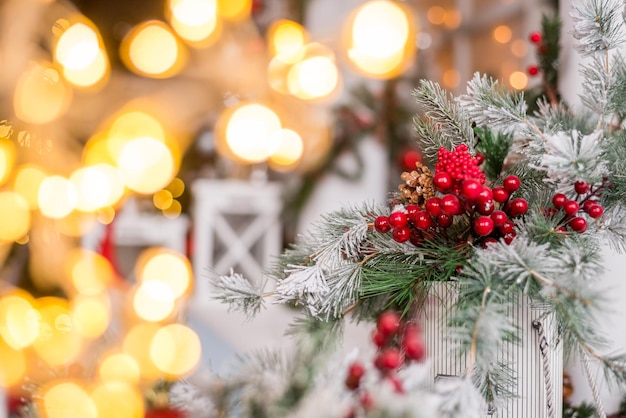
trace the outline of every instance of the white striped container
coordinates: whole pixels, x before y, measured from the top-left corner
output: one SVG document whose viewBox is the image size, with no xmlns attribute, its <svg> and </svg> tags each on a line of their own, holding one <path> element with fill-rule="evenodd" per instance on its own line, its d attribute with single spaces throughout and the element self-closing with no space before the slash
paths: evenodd
<svg viewBox="0 0 626 418">
<path fill-rule="evenodd" d="M 505 344 L 497 360 L 510 365 L 516 376 L 516 382 L 510 389 L 516 396 L 495 407 L 491 405 L 484 417 L 512 418 L 560 418 L 562 414 L 562 399 L 563 365 L 562 347 L 557 338 L 558 327 L 553 315 L 545 315 L 545 311 L 532 306 L 527 297 L 522 296 L 517 304 L 511 304 L 508 310 L 513 322 L 519 329 L 519 344 Z M 466 356 L 459 358 L 453 354 L 454 342 L 447 336 L 445 323 L 447 323 L 457 297 L 457 291 L 453 284 L 435 283 L 432 288 L 419 319 L 424 332 L 424 339 L 427 346 L 432 381 L 441 378 L 451 378 L 464 375 L 467 362 Z M 536 326 L 542 326 L 541 331 Z"/>
</svg>

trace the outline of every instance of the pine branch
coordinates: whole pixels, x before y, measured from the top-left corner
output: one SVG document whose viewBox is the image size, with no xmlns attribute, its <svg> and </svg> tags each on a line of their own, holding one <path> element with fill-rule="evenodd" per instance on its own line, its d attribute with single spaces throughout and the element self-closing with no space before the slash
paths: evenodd
<svg viewBox="0 0 626 418">
<path fill-rule="evenodd" d="M 240 274 L 235 272 L 231 269 L 230 273 L 227 275 L 218 276 L 213 283 L 216 289 L 216 294 L 213 298 L 229 305 L 229 309 L 233 309 L 243 312 L 250 318 L 256 315 L 264 305 L 263 286 L 256 288 L 246 279 Z"/>
<path fill-rule="evenodd" d="M 417 134 L 418 143 L 424 155 L 429 159 L 435 161 L 440 146 L 451 150 L 457 145 L 464 143 L 472 149 L 474 141 L 474 135 L 470 120 L 451 94 L 444 91 L 438 84 L 431 81 L 421 80 L 420 87 L 412 93 L 418 104 L 424 108 L 424 116 L 420 118 L 415 118 L 414 122 Z"/>
<path fill-rule="evenodd" d="M 622 13 L 623 3 L 619 0 L 583 0 L 574 4 L 571 15 L 574 25 L 573 36 L 579 41 L 575 48 L 584 56 L 588 56 L 600 52 L 605 52 L 616 47 L 624 41 L 623 36 L 623 22 Z"/>
<path fill-rule="evenodd" d="M 485 158 L 482 169 L 488 179 L 493 181 L 499 177 L 502 171 L 506 157 L 509 155 L 513 144 L 513 135 L 509 133 L 499 132 L 495 132 L 485 127 L 481 128 L 477 127 L 475 131 L 478 137 L 478 142 L 475 149 L 480 152 Z"/>
</svg>

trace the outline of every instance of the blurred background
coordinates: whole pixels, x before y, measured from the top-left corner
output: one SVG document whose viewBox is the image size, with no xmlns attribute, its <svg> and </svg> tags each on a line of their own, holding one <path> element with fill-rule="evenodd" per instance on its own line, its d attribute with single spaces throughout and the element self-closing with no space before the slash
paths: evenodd
<svg viewBox="0 0 626 418">
<path fill-rule="evenodd" d="M 251 280 L 261 280 L 264 267 L 322 214 L 364 200 L 385 202 L 389 191 L 398 188 L 400 172 L 413 169 L 422 156 L 413 141 L 411 119 L 418 111 L 410 94 L 422 78 L 434 80 L 457 95 L 476 71 L 499 78 L 508 89 L 532 93 L 543 86 L 537 60 L 541 14 L 558 14 L 558 2 L 543 0 L 73 0 L 3 0 L 0 4 L 0 337 L 0 384 L 9 400 L 29 398 L 28 384 L 53 385 L 68 378 L 104 381 L 111 377 L 128 379 L 130 396 L 143 397 L 144 389 L 160 379 L 175 380 L 203 368 L 225 372 L 235 355 L 254 348 L 282 344 L 284 331 L 294 314 L 289 308 L 271 307 L 252 322 L 210 300 L 209 276 L 235 270 Z M 356 326 L 348 328 L 345 349 L 359 345 L 367 336 Z"/>
</svg>

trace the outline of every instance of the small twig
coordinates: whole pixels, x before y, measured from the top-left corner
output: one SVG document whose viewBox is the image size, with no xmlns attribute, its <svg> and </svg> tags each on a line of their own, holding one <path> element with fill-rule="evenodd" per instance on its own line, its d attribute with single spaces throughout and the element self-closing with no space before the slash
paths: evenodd
<svg viewBox="0 0 626 418">
<path fill-rule="evenodd" d="M 531 269 L 530 268 L 529 272 L 532 276 L 538 279 L 544 283 L 566 294 L 571 297 L 580 301 L 588 306 L 592 303 L 589 300 L 581 297 L 575 293 L 568 289 L 558 285 L 553 281 L 545 277 L 539 273 Z"/>
<path fill-rule="evenodd" d="M 476 349 L 478 338 L 478 324 L 480 321 L 480 314 L 474 326 L 472 334 L 472 338 L 469 355 L 468 364 L 466 371 L 466 377 L 471 376 L 476 355 Z M 487 297 L 491 290 L 491 289 L 488 285 L 483 292 L 481 304 L 481 312 L 483 311 L 486 304 Z"/>
</svg>

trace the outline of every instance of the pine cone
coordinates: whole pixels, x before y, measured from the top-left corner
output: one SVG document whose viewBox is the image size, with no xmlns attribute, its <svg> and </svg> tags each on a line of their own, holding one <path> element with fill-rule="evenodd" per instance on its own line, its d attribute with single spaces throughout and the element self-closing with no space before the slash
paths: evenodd
<svg viewBox="0 0 626 418">
<path fill-rule="evenodd" d="M 401 184 L 397 187 L 401 193 L 401 197 L 408 203 L 423 206 L 426 200 L 435 195 L 435 192 L 432 180 L 433 175 L 429 168 L 420 162 L 416 162 L 416 169 L 410 172 L 402 172 L 401 177 L 405 184 Z"/>
</svg>

